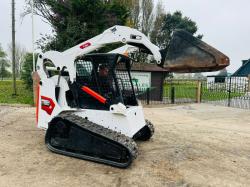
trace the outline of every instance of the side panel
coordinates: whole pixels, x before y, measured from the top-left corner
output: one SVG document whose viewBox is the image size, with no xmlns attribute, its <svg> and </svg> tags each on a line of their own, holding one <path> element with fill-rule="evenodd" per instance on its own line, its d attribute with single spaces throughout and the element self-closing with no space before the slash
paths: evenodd
<svg viewBox="0 0 250 187">
<path fill-rule="evenodd" d="M 48 127 L 48 123 L 57 115 L 62 111 L 65 110 L 70 110 L 70 109 L 67 105 L 65 94 L 65 92 L 69 89 L 66 80 L 62 77 L 61 76 L 60 87 L 60 92 L 58 102 L 57 101 L 55 97 L 55 89 L 58 76 L 54 76 L 54 77 L 47 79 L 42 80 L 42 85 L 40 85 L 40 92 L 38 100 L 37 110 L 38 118 L 38 128 L 47 129 Z"/>
<path fill-rule="evenodd" d="M 144 116 L 143 111 L 141 106 L 136 106 L 138 107 L 132 107 L 127 109 L 126 111 L 126 115 L 112 113 L 111 111 L 93 110 L 83 110 L 76 112 L 76 114 L 93 122 L 100 125 L 118 132 L 120 132 L 125 135 L 132 138 L 140 129 L 146 125 Z"/>
<path fill-rule="evenodd" d="M 60 112 L 60 108 L 57 103 L 55 97 L 55 82 L 50 79 L 44 79 L 46 80 L 42 80 L 42 85 L 40 85 L 40 93 L 38 107 L 38 128 L 40 128 L 47 129 L 49 121 Z"/>
</svg>

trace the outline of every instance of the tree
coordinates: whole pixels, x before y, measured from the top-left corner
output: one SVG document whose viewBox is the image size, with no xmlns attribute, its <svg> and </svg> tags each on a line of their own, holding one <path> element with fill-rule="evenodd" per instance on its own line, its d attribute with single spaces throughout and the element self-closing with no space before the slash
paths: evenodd
<svg viewBox="0 0 250 187">
<path fill-rule="evenodd" d="M 46 35 L 41 38 L 37 43 L 39 47 L 43 50 L 55 50 L 62 51 L 74 46 L 79 43 L 99 34 L 106 29 L 116 24 L 121 25 L 125 24 L 129 15 L 128 9 L 124 6 L 117 0 L 112 1 L 102 0 L 34 0 L 35 14 L 41 16 L 45 21 L 51 25 L 54 31 L 54 35 Z M 26 10 L 25 15 L 31 12 L 31 0 L 26 0 L 28 4 Z"/>
<path fill-rule="evenodd" d="M 163 1 L 159 1 L 156 8 L 156 12 L 155 19 L 153 25 L 154 25 L 152 30 L 150 34 L 151 41 L 155 44 L 160 47 L 164 47 L 162 45 L 164 42 L 166 38 L 166 33 L 164 32 L 162 32 L 164 24 L 164 21 L 166 16 L 165 12 L 162 2 Z"/>
<path fill-rule="evenodd" d="M 119 0 L 121 4 L 128 8 L 129 10 L 129 16 L 127 19 L 126 25 L 130 27 L 135 28 L 143 33 L 147 36 L 149 36 L 151 32 L 153 27 L 152 27 L 154 20 L 155 15 L 153 9 L 154 11 L 154 1 L 152 0 Z M 141 62 L 149 62 L 148 57 L 146 54 L 136 53 L 137 54 L 133 54 L 133 58 Z"/>
<path fill-rule="evenodd" d="M 4 58 L 0 58 L 0 70 L 1 80 L 3 80 L 3 78 L 7 77 L 11 77 L 11 73 L 9 72 L 7 68 L 11 67 L 10 66 L 9 62 Z"/>
<path fill-rule="evenodd" d="M 28 89 L 32 89 L 33 82 L 31 74 L 32 74 L 33 70 L 33 54 L 31 53 L 27 53 L 24 55 L 24 59 L 21 72 L 21 79 L 25 82 L 26 86 Z M 37 54 L 35 57 L 35 62 L 37 59 Z"/>
<path fill-rule="evenodd" d="M 15 48 L 15 61 L 16 59 L 15 66 L 16 76 L 19 77 L 20 77 L 22 65 L 24 57 L 24 56 L 26 53 L 26 49 L 20 44 L 16 43 Z M 9 44 L 8 47 L 8 55 L 11 60 L 12 58 L 12 44 Z"/>
<path fill-rule="evenodd" d="M 154 21 L 155 16 L 154 11 L 154 1 L 152 0 L 108 0 L 109 3 L 113 2 L 114 3 L 118 3 L 128 9 L 128 15 L 126 23 L 126 27 L 127 26 L 138 29 L 139 30 L 148 36 L 150 32 L 152 29 L 152 25 Z"/>
<path fill-rule="evenodd" d="M 45 35 L 37 42 L 38 46 L 44 51 L 51 50 L 63 51 L 79 43 L 99 34 L 104 30 L 116 24 L 125 25 L 136 28 L 151 38 L 151 41 L 161 48 L 165 48 L 170 40 L 172 32 L 176 29 L 184 29 L 194 34 L 198 31 L 197 24 L 188 17 L 184 17 L 180 11 L 170 14 L 171 13 L 166 14 L 163 5 L 161 1 L 157 4 L 156 11 L 154 5 L 153 0 L 35 0 L 35 14 L 40 16 L 53 27 L 54 35 Z M 149 61 L 146 55 L 134 55 L 139 57 L 140 61 L 145 62 Z M 30 12 L 30 4 L 31 0 L 26 0 L 29 5 L 27 9 L 26 14 Z"/>
<path fill-rule="evenodd" d="M 2 81 L 4 77 L 10 77 L 11 75 L 11 74 L 8 70 L 7 68 L 11 67 L 10 66 L 9 62 L 6 58 L 7 56 L 6 54 L 1 47 L 0 45 L 0 73 L 1 79 Z"/>
<path fill-rule="evenodd" d="M 5 58 L 6 56 L 6 54 L 3 50 L 0 44 L 0 58 Z"/>
<path fill-rule="evenodd" d="M 161 15 L 159 19 L 161 18 L 163 21 L 161 32 L 159 31 L 159 22 L 155 22 L 154 28 L 158 29 L 158 30 L 152 32 L 151 35 L 152 38 L 154 42 L 156 42 L 157 45 L 162 48 L 165 48 L 169 42 L 170 41 L 172 32 L 177 29 L 182 29 L 187 31 L 194 35 L 195 35 L 198 29 L 197 24 L 189 18 L 188 17 L 184 17 L 180 11 L 177 11 L 173 13 L 174 14 L 169 13 L 165 15 Z M 201 39 L 202 37 L 202 35 L 198 35 L 197 37 Z"/>
<path fill-rule="evenodd" d="M 114 0 L 112 1 L 117 1 L 122 5 L 126 7 L 128 9 L 129 15 L 126 22 L 126 26 L 128 26 L 134 28 L 139 28 L 140 22 L 140 11 L 141 7 L 140 4 L 140 0 Z"/>
<path fill-rule="evenodd" d="M 141 16 L 142 14 L 141 19 L 141 30 L 144 34 L 148 36 L 149 35 L 152 28 L 152 26 L 154 18 L 153 10 L 154 8 L 154 4 L 152 0 L 143 0 L 141 3 Z"/>
<path fill-rule="evenodd" d="M 176 29 L 183 29 L 189 32 L 194 35 L 195 35 L 198 29 L 197 24 L 188 17 L 184 17 L 180 11 L 177 11 L 172 14 L 170 13 L 167 14 L 165 9 L 161 0 L 158 1 L 156 8 L 154 6 L 154 1 L 150 0 L 119 0 L 123 5 L 129 8 L 130 13 L 127 24 L 128 26 L 133 27 L 139 30 L 149 37 L 152 42 L 161 48 L 165 48 L 170 41 L 172 32 Z M 148 62 L 150 61 L 146 55 L 142 54 L 135 54 L 134 57 L 139 61 L 144 62 Z M 202 39 L 202 35 L 198 35 L 197 37 Z"/>
</svg>

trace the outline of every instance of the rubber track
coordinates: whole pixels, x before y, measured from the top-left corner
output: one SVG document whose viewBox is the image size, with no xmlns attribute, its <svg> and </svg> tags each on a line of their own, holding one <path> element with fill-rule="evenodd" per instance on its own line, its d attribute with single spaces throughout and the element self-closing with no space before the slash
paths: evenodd
<svg viewBox="0 0 250 187">
<path fill-rule="evenodd" d="M 128 164 L 118 163 L 112 161 L 96 158 L 83 155 L 84 156 L 79 156 L 74 153 L 72 153 L 66 152 L 62 150 L 58 150 L 47 144 L 48 147 L 51 151 L 62 154 L 75 157 L 82 158 L 93 161 L 110 165 L 122 168 L 125 168 L 129 166 L 133 160 L 137 158 L 138 152 L 138 147 L 136 143 L 133 139 L 126 136 L 120 133 L 91 122 L 90 121 L 75 114 L 75 112 L 64 112 L 55 117 L 57 118 L 61 118 L 64 120 L 69 121 L 74 124 L 82 128 L 104 137 L 110 140 L 117 142 L 122 145 L 128 149 L 131 155 L 132 159 Z"/>
<path fill-rule="evenodd" d="M 151 121 L 150 123 L 150 121 L 146 119 L 145 122 L 146 120 L 146 124 L 149 128 L 151 133 L 151 137 L 152 137 L 155 131 L 154 127 L 152 123 Z"/>
</svg>

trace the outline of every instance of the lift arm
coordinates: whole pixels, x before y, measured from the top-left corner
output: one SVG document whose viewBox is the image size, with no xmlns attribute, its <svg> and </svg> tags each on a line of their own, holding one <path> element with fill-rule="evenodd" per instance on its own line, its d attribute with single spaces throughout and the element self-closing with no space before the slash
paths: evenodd
<svg viewBox="0 0 250 187">
<path fill-rule="evenodd" d="M 150 41 L 144 34 L 135 29 L 123 26 L 115 26 L 111 28 L 104 31 L 103 33 L 80 44 L 63 52 L 63 55 L 75 57 L 90 53 L 103 47 L 110 44 L 121 43 L 128 44 L 132 46 L 138 47 L 140 49 L 144 52 L 150 54 L 152 54 L 155 60 L 158 64 L 160 64 L 162 60 L 162 58 L 159 47 L 158 47 L 152 43 Z"/>
<path fill-rule="evenodd" d="M 133 52 L 137 49 L 145 53 L 152 54 L 154 59 L 159 66 L 171 72 L 202 72 L 219 70 L 229 66 L 229 58 L 219 51 L 185 31 L 181 30 L 174 32 L 167 48 L 161 50 L 155 45 L 142 33 L 135 29 L 123 26 L 115 26 L 106 30 L 101 34 L 77 45 L 61 53 L 56 51 L 49 51 L 44 54 L 39 55 L 37 66 L 38 72 L 41 78 L 46 76 L 46 70 L 43 69 L 44 65 L 44 60 L 49 60 L 56 66 L 54 67 L 61 69 L 66 66 L 70 76 L 71 81 L 74 81 L 76 74 L 75 64 L 74 63 L 77 57 L 96 51 L 110 44 L 122 43 L 126 46 L 117 49 L 111 52 L 119 53 L 123 50 L 127 51 L 128 53 Z"/>
<path fill-rule="evenodd" d="M 102 34 L 101 34 L 92 38 L 73 47 L 63 52 L 49 51 L 43 54 L 40 54 L 38 60 L 37 65 L 37 69 L 39 74 L 41 78 L 46 76 L 46 70 L 42 67 L 44 67 L 44 61 L 51 61 L 55 67 L 60 69 L 65 66 L 70 76 L 70 81 L 74 81 L 76 74 L 75 65 L 74 63 L 77 57 L 96 51 L 110 44 L 121 43 L 125 45 L 127 44 L 134 47 L 138 48 L 145 53 L 152 54 L 155 60 L 159 65 L 162 61 L 162 56 L 159 47 L 150 42 L 150 40 L 142 33 L 135 29 L 130 28 L 125 26 L 114 26 L 104 31 Z"/>
</svg>

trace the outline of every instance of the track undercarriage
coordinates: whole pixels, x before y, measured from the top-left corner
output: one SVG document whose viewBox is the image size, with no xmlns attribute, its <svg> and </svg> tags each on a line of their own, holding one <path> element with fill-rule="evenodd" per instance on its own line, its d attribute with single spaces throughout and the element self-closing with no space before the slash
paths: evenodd
<svg viewBox="0 0 250 187">
<path fill-rule="evenodd" d="M 109 165 L 117 167 L 124 168 L 128 167 L 135 158 L 137 157 L 138 151 L 137 145 L 133 139 L 119 133 L 111 130 L 104 127 L 91 122 L 74 114 L 74 112 L 63 112 L 52 120 L 49 125 L 46 135 L 45 139 L 48 149 L 56 153 L 78 158 L 92 161 Z M 148 140 L 153 134 L 153 130 L 151 133 L 150 129 L 152 129 L 152 124 L 147 121 L 147 125 L 139 131 L 134 139 L 139 140 Z"/>
</svg>

